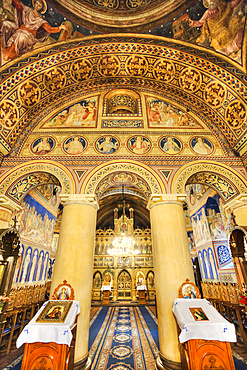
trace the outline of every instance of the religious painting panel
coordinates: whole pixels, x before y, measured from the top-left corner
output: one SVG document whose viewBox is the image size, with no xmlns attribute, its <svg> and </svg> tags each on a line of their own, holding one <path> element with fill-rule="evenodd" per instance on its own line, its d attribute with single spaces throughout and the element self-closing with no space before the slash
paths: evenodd
<svg viewBox="0 0 247 370">
<path fill-rule="evenodd" d="M 60 302 L 54 301 L 49 301 L 40 314 L 36 320 L 36 323 L 64 323 L 68 313 L 71 307 L 73 302 L 69 301 L 64 301 Z"/>
<path fill-rule="evenodd" d="M 101 274 L 99 271 L 94 274 L 93 283 L 93 288 L 95 289 L 99 289 L 101 288 L 101 284 L 102 278 Z"/>
<path fill-rule="evenodd" d="M 74 298 L 74 290 L 70 284 L 69 285 L 65 279 L 63 282 L 63 283 L 58 285 L 54 290 L 54 292 L 52 296 L 52 299 L 61 300 L 73 300 Z"/>
<path fill-rule="evenodd" d="M 149 127 L 153 127 L 158 128 L 162 127 L 173 128 L 180 128 L 188 127 L 198 128 L 202 127 L 186 112 L 186 113 L 164 101 L 159 99 L 160 98 L 146 97 L 148 119 Z"/>
<path fill-rule="evenodd" d="M 159 146 L 161 150 L 167 154 L 172 155 L 179 154 L 181 151 L 183 147 L 181 142 L 180 141 L 180 140 L 175 137 L 169 136 L 168 136 L 161 138 L 159 141 Z"/>
<path fill-rule="evenodd" d="M 153 256 L 147 256 L 149 257 L 145 257 L 145 266 L 152 267 L 153 265 Z"/>
<path fill-rule="evenodd" d="M 71 105 L 67 108 L 56 114 L 54 117 L 50 119 L 40 127 L 44 129 L 71 128 L 92 128 L 96 127 L 98 106 L 98 97 L 93 97 L 87 98 L 75 104 Z"/>
<path fill-rule="evenodd" d="M 70 155 L 77 155 L 82 153 L 86 148 L 88 144 L 87 145 L 87 140 L 81 136 L 73 136 L 66 139 L 63 144 L 63 149 L 65 152 L 66 153 Z"/>
<path fill-rule="evenodd" d="M 135 266 L 140 266 L 144 267 L 145 261 L 145 257 L 143 257 L 135 256 L 134 258 L 134 262 Z"/>
<path fill-rule="evenodd" d="M 114 263 L 114 257 L 104 257 L 104 266 L 106 266 L 113 267 Z"/>
<path fill-rule="evenodd" d="M 149 271 L 147 277 L 147 286 L 148 290 L 153 289 L 155 288 L 154 275 L 153 271 Z"/>
<path fill-rule="evenodd" d="M 94 266 L 97 267 L 103 267 L 103 257 L 94 257 Z"/>
</svg>

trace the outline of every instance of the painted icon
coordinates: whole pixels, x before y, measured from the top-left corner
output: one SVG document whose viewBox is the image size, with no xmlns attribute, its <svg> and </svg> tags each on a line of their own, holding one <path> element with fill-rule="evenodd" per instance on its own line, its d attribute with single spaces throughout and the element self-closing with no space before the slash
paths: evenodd
<svg viewBox="0 0 247 370">
<path fill-rule="evenodd" d="M 175 155 L 173 154 L 178 154 L 182 149 L 182 145 L 180 141 L 176 138 L 174 137 L 169 136 L 162 138 L 160 141 L 160 147 L 166 154 Z"/>
<path fill-rule="evenodd" d="M 64 143 L 63 147 L 66 153 L 70 154 L 71 155 L 76 155 L 82 153 L 85 149 L 87 145 L 86 141 L 83 137 L 79 136 L 75 136 L 67 139 Z"/>
<path fill-rule="evenodd" d="M 191 146 L 193 150 L 197 153 L 201 155 L 207 155 L 211 153 L 213 149 L 213 147 L 210 141 L 204 138 L 200 137 L 196 137 L 191 140 Z"/>
<path fill-rule="evenodd" d="M 104 136 L 98 139 L 96 143 L 96 148 L 100 153 L 107 154 L 111 154 L 115 152 L 116 152 L 119 147 L 119 143 L 117 139 L 112 136 L 108 135 L 106 136 Z"/>
<path fill-rule="evenodd" d="M 141 155 L 146 154 L 151 149 L 151 145 L 150 140 L 143 136 L 136 136 L 131 138 L 128 141 L 128 149 L 132 152 L 136 154 Z"/>
<path fill-rule="evenodd" d="M 43 155 L 47 154 L 53 150 L 55 146 L 55 142 L 53 138 L 49 137 L 41 137 L 36 140 L 35 140 L 31 146 L 31 149 L 33 153 L 39 155 Z"/>
</svg>

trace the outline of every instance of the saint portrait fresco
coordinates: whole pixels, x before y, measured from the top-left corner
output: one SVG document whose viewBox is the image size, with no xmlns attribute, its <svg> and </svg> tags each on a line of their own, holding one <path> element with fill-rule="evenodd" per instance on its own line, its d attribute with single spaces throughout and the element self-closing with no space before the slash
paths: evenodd
<svg viewBox="0 0 247 370">
<path fill-rule="evenodd" d="M 213 146 L 210 141 L 204 138 L 200 137 L 196 137 L 192 139 L 190 143 L 193 150 L 198 154 L 202 155 L 206 155 L 211 154 L 213 150 Z"/>
<path fill-rule="evenodd" d="M 135 154 L 141 155 L 145 154 L 150 151 L 151 147 L 151 142 L 146 137 L 142 136 L 134 136 L 128 140 L 127 146 L 130 151 Z"/>
<path fill-rule="evenodd" d="M 119 147 L 119 143 L 118 141 L 115 137 L 108 135 L 107 135 L 100 138 L 96 141 L 96 148 L 98 152 L 105 154 L 111 154 L 117 151 Z"/>
<path fill-rule="evenodd" d="M 18 0 L 13 0 L 13 5 L 9 5 L 5 0 L 2 10 L 2 17 L 4 12 L 3 20 L 1 26 L 1 37 L 3 56 L 3 63 L 16 58 L 21 55 L 32 50 L 37 42 L 44 42 L 48 39 L 50 34 L 56 34 L 63 30 L 67 30 L 67 26 L 64 24 L 53 28 L 42 16 L 47 10 L 47 3 L 43 0 L 32 0 L 32 7 L 24 5 L 24 3 Z"/>
<path fill-rule="evenodd" d="M 32 153 L 33 153 L 37 155 L 43 155 L 47 154 L 53 150 L 55 146 L 55 140 L 51 137 L 40 137 L 32 143 L 31 148 Z"/>
<path fill-rule="evenodd" d="M 176 138 L 174 137 L 168 136 L 163 138 L 162 138 L 159 143 L 160 148 L 167 154 L 174 155 L 174 154 L 178 154 L 182 149 L 182 145 L 180 141 Z"/>
<path fill-rule="evenodd" d="M 63 145 L 63 148 L 65 152 L 71 155 L 76 155 L 82 153 L 85 149 L 87 145 L 87 143 L 85 139 L 83 137 L 79 136 L 73 136 L 75 137 L 71 137 L 66 140 Z"/>
<path fill-rule="evenodd" d="M 147 97 L 147 109 L 149 124 L 150 127 L 157 127 L 164 126 L 168 127 L 199 126 L 188 114 L 169 104 L 161 100 L 150 97 Z"/>
<path fill-rule="evenodd" d="M 97 109 L 98 103 L 98 99 L 95 97 L 91 97 L 93 98 L 83 100 L 80 102 L 70 106 L 70 107 L 60 112 L 55 116 L 43 125 L 42 128 L 58 128 L 81 127 L 96 127 Z"/>
</svg>

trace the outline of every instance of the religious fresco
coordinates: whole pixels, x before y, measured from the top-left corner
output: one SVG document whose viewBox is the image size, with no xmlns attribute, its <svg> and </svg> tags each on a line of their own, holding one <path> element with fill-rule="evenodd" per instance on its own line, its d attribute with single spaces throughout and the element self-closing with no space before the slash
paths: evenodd
<svg viewBox="0 0 247 370">
<path fill-rule="evenodd" d="M 53 235 L 53 231 L 56 219 L 55 215 L 51 211 L 51 207 L 49 211 L 47 203 L 42 204 L 39 197 L 36 192 L 32 191 L 32 195 L 28 194 L 24 197 L 23 204 L 22 202 L 23 207 L 22 211 L 17 215 L 20 235 L 26 240 L 38 243 L 41 245 L 48 247 L 52 247 L 51 246 Z M 45 204 L 47 208 L 45 208 Z"/>
<path fill-rule="evenodd" d="M 96 127 L 97 116 L 98 98 L 96 97 L 90 97 L 89 99 L 85 99 L 77 103 L 72 105 L 58 113 L 51 119 L 42 125 L 41 128 L 45 129 L 52 128 L 67 128 Z"/>
<path fill-rule="evenodd" d="M 157 98 L 147 97 L 147 109 L 148 115 L 149 127 L 169 127 L 173 128 L 178 127 L 202 127 L 192 119 L 190 115 L 171 105 Z"/>
<path fill-rule="evenodd" d="M 192 138 L 190 142 L 191 148 L 198 154 L 203 155 L 207 155 L 211 154 L 213 150 L 213 146 L 211 142 L 207 139 L 202 137 L 194 137 L 196 138 Z"/>
<path fill-rule="evenodd" d="M 51 137 L 41 137 L 37 139 L 32 143 L 31 148 L 32 153 L 38 155 L 44 155 L 49 153 L 54 149 L 55 145 L 55 140 Z"/>
<path fill-rule="evenodd" d="M 165 23 L 152 29 L 152 34 L 176 39 L 193 43 L 199 46 L 202 46 L 218 52 L 240 63 L 242 58 L 242 53 L 243 39 L 245 30 L 246 8 L 246 1 L 236 0 L 227 1 L 223 0 L 205 0 L 194 2 L 187 10 Z"/>
<path fill-rule="evenodd" d="M 133 153 L 138 155 L 142 155 L 147 153 L 150 151 L 151 147 L 151 143 L 149 139 L 143 136 L 142 136 L 138 135 L 140 136 L 135 136 L 129 139 L 127 143 L 127 146 L 129 150 Z"/>
<path fill-rule="evenodd" d="M 1 64 L 3 64 L 10 60 L 12 60 L 36 48 L 59 41 L 76 38 L 95 33 L 92 31 L 69 20 L 55 9 L 49 5 L 49 3 L 44 0 L 32 0 L 32 4 L 27 0 L 13 0 L 13 2 L 7 0 L 3 0 L 1 9 L 0 18 L 2 22 L 1 27 L 1 53 L 2 57 Z M 26 27 L 25 33 L 23 29 L 24 24 Z M 27 29 L 32 30 L 32 32 L 27 30 Z"/>
<path fill-rule="evenodd" d="M 86 149 L 87 145 L 87 140 L 80 136 L 74 136 L 65 140 L 64 145 L 63 143 L 63 148 L 65 152 L 71 155 L 75 155 L 80 154 Z"/>
<path fill-rule="evenodd" d="M 218 52 L 240 63 L 242 60 L 242 47 L 245 28 L 246 10 L 246 1 L 236 0 L 227 1 L 223 0 L 205 0 L 203 1 L 196 1 L 187 9 L 177 16 L 170 15 L 170 19 L 163 23 L 161 18 L 160 25 L 150 28 L 148 24 L 138 31 L 140 33 L 147 33 L 189 42 Z M 81 20 L 81 25 L 68 18 L 66 14 L 60 13 L 44 0 L 32 0 L 32 4 L 27 0 L 13 0 L 12 4 L 7 0 L 3 0 L 3 4 L 0 19 L 2 21 L 1 32 L 1 64 L 3 64 L 25 54 L 34 49 L 51 44 L 57 41 L 62 41 L 99 33 L 92 29 L 98 29 L 96 24 L 88 23 L 88 28 L 84 27 L 85 21 Z M 103 2 L 98 0 L 94 0 L 93 5 L 97 7 L 100 11 L 104 10 L 112 12 L 114 18 L 114 13 L 120 10 L 135 10 L 143 7 L 147 8 L 151 0 L 128 0 L 124 1 L 114 0 L 108 0 Z M 23 31 L 24 24 L 27 29 L 32 29 L 34 32 Z M 120 32 L 117 28 L 115 32 Z"/>
<path fill-rule="evenodd" d="M 162 138 L 159 141 L 159 146 L 166 154 L 170 154 L 171 155 L 180 153 L 182 149 L 182 144 L 177 138 L 169 136 Z"/>
<path fill-rule="evenodd" d="M 95 147 L 97 151 L 103 154 L 112 154 L 118 150 L 119 146 L 119 141 L 115 137 L 108 135 L 104 136 L 103 136 L 96 141 Z"/>
</svg>

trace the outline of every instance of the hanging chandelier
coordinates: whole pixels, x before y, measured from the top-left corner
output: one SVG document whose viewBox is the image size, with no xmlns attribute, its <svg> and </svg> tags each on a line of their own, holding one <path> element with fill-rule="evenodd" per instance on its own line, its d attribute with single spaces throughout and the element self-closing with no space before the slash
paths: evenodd
<svg viewBox="0 0 247 370">
<path fill-rule="evenodd" d="M 112 244 L 113 244 L 113 248 L 110 251 L 111 254 L 116 255 L 127 255 L 138 254 L 138 250 L 134 250 L 133 247 L 133 241 L 132 237 L 128 236 L 124 233 L 121 233 L 121 235 L 115 238 Z"/>
<path fill-rule="evenodd" d="M 139 250 L 134 250 L 134 241 L 132 237 L 127 235 L 126 232 L 121 232 L 121 235 L 115 237 L 112 243 L 113 247 L 108 252 L 109 254 L 116 255 L 127 256 L 140 253 L 137 251 Z M 122 224 L 124 224 L 125 212 L 125 208 L 124 189 L 124 185 L 122 185 L 123 206 L 123 217 Z"/>
</svg>

